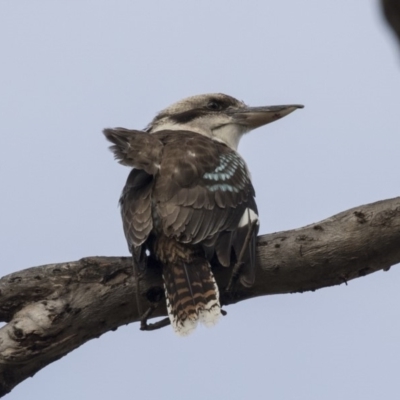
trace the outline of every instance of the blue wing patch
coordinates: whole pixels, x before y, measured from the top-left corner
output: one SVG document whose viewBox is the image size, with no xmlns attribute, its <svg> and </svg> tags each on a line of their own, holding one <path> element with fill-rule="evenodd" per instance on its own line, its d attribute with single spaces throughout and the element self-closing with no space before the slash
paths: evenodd
<svg viewBox="0 0 400 400">
<path fill-rule="evenodd" d="M 219 163 L 213 172 L 208 172 L 203 175 L 203 179 L 213 181 L 205 185 L 212 192 L 219 190 L 226 192 L 227 191 L 237 193 L 244 188 L 249 181 L 245 164 L 241 157 L 237 153 L 220 154 Z M 236 179 L 235 184 L 227 182 L 233 178 L 235 174 L 239 174 L 241 179 Z"/>
</svg>

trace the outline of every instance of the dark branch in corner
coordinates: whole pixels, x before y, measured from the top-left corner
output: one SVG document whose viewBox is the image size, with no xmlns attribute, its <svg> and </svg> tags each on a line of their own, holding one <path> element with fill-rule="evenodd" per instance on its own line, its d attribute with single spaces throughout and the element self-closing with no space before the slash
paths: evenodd
<svg viewBox="0 0 400 400">
<path fill-rule="evenodd" d="M 381 3 L 384 15 L 388 23 L 391 27 L 396 35 L 399 43 L 400 45 L 400 4 L 399 0 L 381 0 Z"/>
<path fill-rule="evenodd" d="M 0 396 L 6 394 L 19 383 L 52 362 L 57 360 L 86 342 L 122 325 L 139 321 L 130 257 L 90 257 L 74 262 L 54 264 L 31 268 L 0 278 L 0 320 L 9 323 L 0 329 Z M 302 292 L 340 284 L 379 270 L 387 270 L 393 265 L 400 262 L 400 197 L 354 208 L 315 224 L 298 229 L 264 235 L 258 238 L 257 255 L 258 259 L 256 283 L 252 288 L 246 289 L 237 285 L 230 296 L 221 297 L 224 305 L 231 304 L 254 297 L 282 293 Z M 150 306 L 152 301 L 157 301 L 163 291 L 159 267 L 150 265 L 142 284 L 140 296 L 146 306 Z M 226 288 L 230 277 L 230 269 L 220 268 L 214 271 L 220 288 Z M 163 301 L 153 316 L 166 316 L 166 310 Z M 172 334 L 171 330 L 164 334 Z"/>
</svg>

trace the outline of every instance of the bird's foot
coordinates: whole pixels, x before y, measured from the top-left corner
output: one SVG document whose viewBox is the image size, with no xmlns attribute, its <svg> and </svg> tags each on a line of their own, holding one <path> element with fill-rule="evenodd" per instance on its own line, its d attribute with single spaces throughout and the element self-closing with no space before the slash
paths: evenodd
<svg viewBox="0 0 400 400">
<path fill-rule="evenodd" d="M 159 303 L 155 303 L 151 305 L 141 317 L 140 322 L 141 322 L 140 326 L 140 330 L 145 331 L 150 331 L 160 329 L 170 324 L 170 322 L 169 318 L 165 318 L 161 320 L 154 323 L 148 323 L 148 320 L 158 306 Z"/>
</svg>

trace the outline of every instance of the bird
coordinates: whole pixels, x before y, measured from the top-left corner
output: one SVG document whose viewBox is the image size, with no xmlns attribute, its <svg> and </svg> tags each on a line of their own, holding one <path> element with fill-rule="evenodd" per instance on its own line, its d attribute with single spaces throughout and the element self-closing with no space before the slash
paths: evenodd
<svg viewBox="0 0 400 400">
<path fill-rule="evenodd" d="M 103 134 L 112 144 L 110 148 L 119 163 L 132 168 L 120 198 L 120 205 L 124 232 L 134 263 L 140 272 L 145 269 L 147 257 L 152 257 L 161 265 L 169 321 L 177 335 L 185 336 L 193 332 L 199 322 L 208 327 L 216 324 L 222 315 L 219 289 L 213 274 L 213 264 L 217 263 L 224 267 L 231 267 L 239 261 L 238 284 L 249 288 L 255 283 L 255 252 L 259 221 L 254 189 L 246 162 L 238 153 L 239 142 L 244 134 L 283 117 L 304 106 L 298 104 L 277 106 L 249 107 L 243 102 L 223 93 L 211 93 L 192 96 L 176 102 L 157 114 L 144 130 L 133 130 L 122 128 L 105 128 Z"/>
</svg>

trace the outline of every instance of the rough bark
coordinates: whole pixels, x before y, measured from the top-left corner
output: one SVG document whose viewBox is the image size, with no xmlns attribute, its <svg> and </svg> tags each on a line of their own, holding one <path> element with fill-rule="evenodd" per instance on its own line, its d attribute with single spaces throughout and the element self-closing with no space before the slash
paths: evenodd
<svg viewBox="0 0 400 400">
<path fill-rule="evenodd" d="M 122 325 L 138 321 L 135 288 L 130 259 L 126 257 L 90 257 L 77 261 L 35 267 L 11 274 L 0 279 L 0 320 L 8 323 L 0 329 L 0 396 L 7 393 L 20 382 L 86 342 Z M 400 197 L 351 209 L 320 222 L 298 229 L 264 235 L 258 238 L 256 284 L 248 290 L 237 285 L 233 295 L 222 295 L 223 305 L 231 304 L 254 297 L 282 293 L 302 292 L 340 284 L 379 270 L 387 270 L 393 265 L 400 262 Z M 150 265 L 141 284 L 141 298 L 147 307 L 162 291 L 160 268 L 155 265 Z M 215 274 L 220 288 L 226 287 L 231 271 L 226 268 L 217 268 Z M 162 301 L 153 316 L 166 316 L 166 310 Z"/>
</svg>

